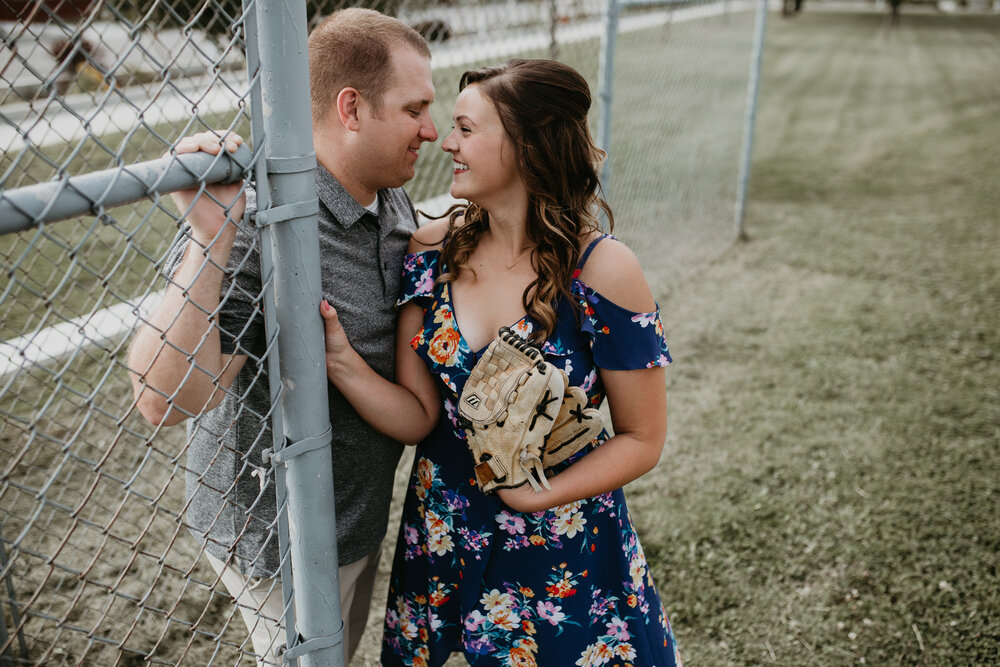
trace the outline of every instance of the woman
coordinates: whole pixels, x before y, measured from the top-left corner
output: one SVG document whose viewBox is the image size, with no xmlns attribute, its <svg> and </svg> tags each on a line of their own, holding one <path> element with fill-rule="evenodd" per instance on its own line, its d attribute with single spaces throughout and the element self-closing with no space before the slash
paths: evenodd
<svg viewBox="0 0 1000 667">
<path fill-rule="evenodd" d="M 332 308 L 320 306 L 327 328 L 327 365 L 330 379 L 376 428 L 405 442 L 418 442 L 390 582 L 382 660 L 387 665 L 442 665 L 455 650 L 477 665 L 679 665 L 674 638 L 631 522 L 621 487 L 657 464 L 667 429 L 664 366 L 670 362 L 656 305 L 634 255 L 618 241 L 599 232 L 597 210 L 612 215 L 598 195 L 597 165 L 604 156 L 590 138 L 587 116 L 591 100 L 586 81 L 573 69 L 555 61 L 515 60 L 463 74 L 454 113 L 454 128 L 441 146 L 455 159 L 451 196 L 470 202 L 415 233 L 405 263 L 397 348 L 397 384 L 388 383 L 369 370 L 351 348 Z M 475 484 L 471 458 L 456 412 L 457 399 L 476 360 L 504 325 L 510 327 L 541 349 L 547 361 L 567 372 L 571 384 L 583 387 L 594 407 L 607 397 L 615 436 L 604 435 L 549 476 L 550 488 L 538 493 L 527 485 L 484 495 Z M 442 399 L 446 418 L 438 421 Z"/>
</svg>

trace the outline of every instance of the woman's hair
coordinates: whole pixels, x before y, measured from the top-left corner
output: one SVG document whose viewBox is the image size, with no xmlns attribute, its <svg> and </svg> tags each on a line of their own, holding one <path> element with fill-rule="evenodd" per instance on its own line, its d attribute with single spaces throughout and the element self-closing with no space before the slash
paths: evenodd
<svg viewBox="0 0 1000 667">
<path fill-rule="evenodd" d="M 613 217 L 607 204 L 600 196 L 598 169 L 606 155 L 592 140 L 588 124 L 591 96 L 587 82 L 576 70 L 557 61 L 512 59 L 500 65 L 465 72 L 461 78 L 459 90 L 475 83 L 483 95 L 494 105 L 506 134 L 514 148 L 516 165 L 528 194 L 527 236 L 535 246 L 532 255 L 538 276 L 525 290 L 522 299 L 526 312 L 542 327 L 531 334 L 531 340 L 538 344 L 552 334 L 556 322 L 556 307 L 561 296 L 571 297 L 569 289 L 580 254 L 581 238 L 600 229 L 598 214 L 601 209 L 605 212 L 610 230 L 613 226 Z M 463 209 L 452 211 L 450 236 L 441 253 L 446 271 L 439 280 L 454 280 L 464 268 L 480 237 L 489 228 L 489 213 L 471 202 Z M 465 222 L 458 227 L 455 223 L 464 210 Z"/>
<path fill-rule="evenodd" d="M 341 90 L 349 86 L 357 89 L 372 106 L 375 113 L 380 112 L 384 94 L 393 83 L 391 61 L 393 50 L 408 47 L 429 59 L 431 55 L 428 45 L 421 35 L 397 19 L 365 8 L 349 8 L 335 12 L 321 22 L 311 33 L 308 41 L 312 116 L 314 120 L 322 120 L 328 114 Z"/>
</svg>

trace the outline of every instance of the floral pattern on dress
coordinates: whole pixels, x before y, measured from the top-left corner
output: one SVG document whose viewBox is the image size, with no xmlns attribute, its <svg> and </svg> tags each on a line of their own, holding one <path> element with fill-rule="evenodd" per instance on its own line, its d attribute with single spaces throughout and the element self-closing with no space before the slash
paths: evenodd
<svg viewBox="0 0 1000 667">
<path fill-rule="evenodd" d="M 578 501 L 539 512 L 527 514 L 505 508 L 495 517 L 498 527 L 497 535 L 498 539 L 502 537 L 501 532 L 510 535 L 502 543 L 503 551 L 511 551 L 534 547 L 542 547 L 546 549 L 562 549 L 571 544 L 576 550 L 581 552 L 587 549 L 596 550 L 594 541 L 598 534 L 586 532 L 587 516 L 593 512 L 615 516 L 612 497 L 609 493 L 586 500 Z"/>
<path fill-rule="evenodd" d="M 410 254 L 405 260 L 402 304 L 413 300 L 424 309 L 423 327 L 410 342 L 440 382 L 444 415 L 432 433 L 418 446 L 407 492 L 390 582 L 381 660 L 384 665 L 443 665 L 453 650 L 463 650 L 468 661 L 477 665 L 576 667 L 587 665 L 655 665 L 662 667 L 680 664 L 673 635 L 638 539 L 621 489 L 536 513 L 520 513 L 478 490 L 457 413 L 458 397 L 478 357 L 461 335 L 447 283 L 435 283 L 442 271 L 438 250 Z M 559 301 L 555 331 L 539 346 L 547 361 L 566 372 L 572 384 L 583 388 L 592 406 L 599 407 L 605 396 L 599 368 L 631 370 L 671 363 L 658 310 L 651 313 L 630 312 L 609 301 L 579 279 L 577 271 L 570 289 L 573 298 Z M 605 433 L 553 471 L 558 472 L 601 445 L 609 436 Z M 525 339 L 538 327 L 527 315 L 510 327 Z"/>
<path fill-rule="evenodd" d="M 452 591 L 445 584 L 437 583 L 428 595 L 415 595 L 410 601 L 401 596 L 396 597 L 394 606 L 387 609 L 385 621 L 385 641 L 400 647 L 409 642 L 414 642 L 411 658 L 403 663 L 410 667 L 424 667 L 428 664 L 429 652 L 425 644 L 438 634 L 447 623 L 437 614 L 437 609 L 449 601 Z"/>
<path fill-rule="evenodd" d="M 438 559 L 448 558 L 453 565 L 458 557 L 454 552 L 458 545 L 466 555 L 479 559 L 492 534 L 488 532 L 471 530 L 466 525 L 459 525 L 459 520 L 463 518 L 470 503 L 468 497 L 448 488 L 440 478 L 438 466 L 426 458 L 421 457 L 415 463 L 415 474 L 411 480 L 410 488 L 418 501 L 417 514 L 419 520 L 402 523 L 402 532 L 406 545 L 405 558 L 410 559 L 426 556 Z"/>
<path fill-rule="evenodd" d="M 455 325 L 455 319 L 451 308 L 445 304 L 434 312 L 433 322 L 439 325 L 431 335 L 427 350 L 428 354 L 437 364 L 449 367 L 454 366 L 459 358 L 458 353 L 461 339 L 460 334 Z"/>
<path fill-rule="evenodd" d="M 573 665 L 587 666 L 608 664 L 612 660 L 618 660 L 627 665 L 638 656 L 631 639 L 643 624 L 644 606 L 634 600 L 642 594 L 632 594 L 624 602 L 614 595 L 603 595 L 601 589 L 592 587 L 582 588 L 590 572 L 572 572 L 567 562 L 561 562 L 548 574 L 548 583 L 541 592 L 515 582 L 505 582 L 502 589 L 495 588 L 483 594 L 477 607 L 463 618 L 465 650 L 476 655 L 491 655 L 506 665 L 536 665 L 537 642 L 534 638 L 540 627 L 553 626 L 557 637 L 567 628 L 587 622 L 596 636 L 594 641 L 583 648 Z M 592 602 L 586 614 L 577 618 L 568 614 L 565 601 L 579 594 Z M 659 614 L 658 623 L 665 624 L 665 615 Z M 643 566 L 642 577 L 648 576 Z"/>
<path fill-rule="evenodd" d="M 591 346 L 595 353 L 595 360 L 614 358 L 619 359 L 623 356 L 620 351 L 614 349 L 616 343 L 612 340 L 618 332 L 613 327 L 630 327 L 630 337 L 642 339 L 636 342 L 638 347 L 645 349 L 654 346 L 659 352 L 647 359 L 642 367 L 649 368 L 669 365 L 672 360 L 665 338 L 659 309 L 646 313 L 632 313 L 603 298 L 585 283 L 576 278 L 571 290 L 584 317 L 579 329 L 590 337 Z"/>
</svg>

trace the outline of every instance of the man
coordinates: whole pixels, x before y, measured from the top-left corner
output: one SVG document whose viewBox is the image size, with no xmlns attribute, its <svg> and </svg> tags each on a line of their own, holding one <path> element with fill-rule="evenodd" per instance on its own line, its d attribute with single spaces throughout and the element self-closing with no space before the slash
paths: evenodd
<svg viewBox="0 0 1000 667">
<path fill-rule="evenodd" d="M 275 495 L 260 451 L 273 446 L 267 418 L 270 403 L 262 359 L 266 344 L 260 307 L 259 242 L 250 225 L 236 224 L 255 203 L 254 191 L 234 185 L 207 187 L 208 197 L 190 189 L 173 197 L 190 226 L 175 245 L 164 271 L 169 283 L 163 300 L 137 333 L 128 358 L 139 411 L 153 424 L 174 425 L 190 417 L 187 479 L 188 523 L 204 545 L 207 557 L 239 605 L 250 630 L 258 660 L 275 661 L 274 650 L 284 645 L 277 545 L 274 529 Z M 402 258 L 415 225 L 413 206 L 401 186 L 412 177 L 421 144 L 438 138 L 428 111 L 434 97 L 429 50 L 423 37 L 399 21 L 371 10 L 352 8 L 335 13 L 318 26 L 309 38 L 310 81 L 317 184 L 323 298 L 335 305 L 356 348 L 379 374 L 393 377 L 396 312 Z M 333 433 L 332 446 L 345 653 L 349 663 L 367 621 L 380 544 L 386 530 L 394 473 L 403 446 L 368 427 L 331 384 L 329 402 Z M 176 152 L 235 150 L 241 138 L 205 133 L 179 141 Z"/>
</svg>

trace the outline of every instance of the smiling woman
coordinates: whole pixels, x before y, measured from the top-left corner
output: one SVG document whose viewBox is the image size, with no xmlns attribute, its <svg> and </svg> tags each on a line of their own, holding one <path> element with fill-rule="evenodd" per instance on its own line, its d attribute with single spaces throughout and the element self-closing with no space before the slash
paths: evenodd
<svg viewBox="0 0 1000 667">
<path fill-rule="evenodd" d="M 441 146 L 455 161 L 451 194 L 470 202 L 415 232 L 406 261 L 398 327 L 396 385 L 360 368 L 335 312 L 325 307 L 328 376 L 377 429 L 407 441 L 418 441 L 390 580 L 381 665 L 444 664 L 455 647 L 476 663 L 567 666 L 615 659 L 639 664 L 680 665 L 672 632 L 629 515 L 622 486 L 649 471 L 659 459 L 667 427 L 664 366 L 671 362 L 658 310 L 635 256 L 623 244 L 600 232 L 596 211 L 611 212 L 598 193 L 597 166 L 603 157 L 590 136 L 587 120 L 591 99 L 587 83 L 574 69 L 552 60 L 514 60 L 502 65 L 464 73 L 453 115 L 454 128 Z M 604 431 L 572 457 L 546 467 L 547 487 L 535 490 L 501 475 L 502 484 L 477 486 L 466 430 L 455 409 L 475 366 L 502 327 L 509 327 L 507 343 L 537 346 L 539 364 L 567 380 L 586 408 L 608 401 L 615 435 Z M 475 457 L 489 456 L 489 437 L 477 432 Z M 432 401 L 448 418 L 435 422 L 421 417 Z"/>
<path fill-rule="evenodd" d="M 493 106 L 482 94 L 478 86 L 472 85 L 464 89 L 455 103 L 454 128 L 442 144 L 442 149 L 451 154 L 455 165 L 453 182 L 449 192 L 454 198 L 474 201 L 491 210 L 497 210 L 506 203 L 518 202 L 517 191 L 522 187 L 513 147 Z"/>
</svg>

